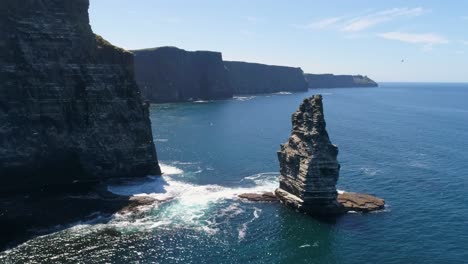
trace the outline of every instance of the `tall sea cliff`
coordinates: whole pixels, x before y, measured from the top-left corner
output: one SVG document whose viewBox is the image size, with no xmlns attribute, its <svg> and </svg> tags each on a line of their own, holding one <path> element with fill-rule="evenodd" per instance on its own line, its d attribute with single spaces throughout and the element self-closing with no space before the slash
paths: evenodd
<svg viewBox="0 0 468 264">
<path fill-rule="evenodd" d="M 244 62 L 230 61 L 224 61 L 228 71 L 229 78 L 235 94 L 249 94 L 272 93 L 285 91 L 292 92 L 307 91 L 307 84 L 304 78 L 301 68 L 288 67 L 284 66 L 278 66 Z"/>
<path fill-rule="evenodd" d="M 113 46 L 91 31 L 88 14 L 89 0 L 24 0 L 3 0 L 0 6 L 0 180 L 0 193 L 15 193 L 19 191 L 80 183 L 90 183 L 109 178 L 142 176 L 160 173 L 149 118 L 148 107 L 142 101 L 139 89 L 134 80 L 132 53 Z"/>
<path fill-rule="evenodd" d="M 374 81 L 367 76 L 359 75 L 345 75 L 323 74 L 304 74 L 305 77 L 308 83 L 308 87 L 312 89 L 315 88 L 338 88 L 359 87 L 376 87 L 379 85 Z"/>
<path fill-rule="evenodd" d="M 200 100 L 211 100 L 232 98 L 233 93 L 232 89 L 228 81 L 228 77 L 227 72 L 224 66 L 221 53 L 208 51 L 196 51 L 192 52 L 172 47 L 162 47 L 160 48 L 138 50 L 132 51 L 135 55 L 135 70 L 136 78 L 145 99 L 153 103 L 178 102 Z"/>
</svg>

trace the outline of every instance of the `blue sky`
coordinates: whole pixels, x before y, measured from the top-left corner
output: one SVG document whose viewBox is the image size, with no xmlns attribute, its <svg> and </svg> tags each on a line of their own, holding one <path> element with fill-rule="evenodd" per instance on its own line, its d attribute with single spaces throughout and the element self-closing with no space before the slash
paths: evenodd
<svg viewBox="0 0 468 264">
<path fill-rule="evenodd" d="M 206 50 L 221 51 L 225 60 L 237 60 L 300 67 L 307 73 L 365 74 L 378 81 L 468 82 L 468 1 L 456 0 L 448 1 L 429 0 L 423 1 L 331 0 L 323 1 L 237 0 L 233 1 L 215 0 L 91 0 L 90 17 L 93 30 L 114 44 L 127 49 L 134 49 L 167 46 L 175 46 L 188 50 Z"/>
</svg>

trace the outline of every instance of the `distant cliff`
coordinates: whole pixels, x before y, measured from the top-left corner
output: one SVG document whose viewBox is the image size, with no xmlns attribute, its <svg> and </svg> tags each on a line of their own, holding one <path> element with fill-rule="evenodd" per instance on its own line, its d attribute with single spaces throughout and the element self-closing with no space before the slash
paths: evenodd
<svg viewBox="0 0 468 264">
<path fill-rule="evenodd" d="M 89 0 L 30 0 L 26 1 L 2 0 L 0 13 L 0 192 L 12 192 L 84 182 L 95 182 L 106 178 L 142 176 L 160 173 L 152 137 L 148 108 L 142 102 L 133 74 L 133 54 L 113 46 L 100 37 L 93 34 L 89 22 L 88 14 Z"/>
<path fill-rule="evenodd" d="M 154 103 L 175 102 L 179 102 L 195 100 L 210 100 L 231 98 L 233 94 L 232 89 L 228 81 L 227 72 L 224 66 L 221 53 L 217 52 L 201 51 L 190 52 L 173 47 L 161 47 L 161 48 L 138 50 L 133 51 L 135 58 L 135 73 L 137 82 L 141 89 L 144 98 Z"/>
<path fill-rule="evenodd" d="M 308 83 L 308 88 L 334 88 L 357 87 L 377 87 L 378 85 L 377 83 L 366 76 L 358 75 L 344 75 L 322 74 L 304 74 L 305 77 Z"/>
<path fill-rule="evenodd" d="M 253 63 L 229 61 L 225 61 L 225 64 L 228 70 L 228 74 L 231 85 L 234 90 L 234 94 L 248 94 L 271 93 L 286 91 L 292 92 L 307 91 L 307 84 L 304 77 L 303 72 L 300 68 L 287 67 L 283 66 L 276 66 Z"/>
</svg>

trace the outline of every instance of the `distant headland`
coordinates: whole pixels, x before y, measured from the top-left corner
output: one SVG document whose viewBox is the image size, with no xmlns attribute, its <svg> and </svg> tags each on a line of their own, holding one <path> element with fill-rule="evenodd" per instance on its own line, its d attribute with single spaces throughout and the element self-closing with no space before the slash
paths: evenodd
<svg viewBox="0 0 468 264">
<path fill-rule="evenodd" d="M 323 74 L 304 74 L 307 81 L 309 89 L 320 88 L 339 88 L 360 87 L 378 87 L 378 84 L 367 76 L 357 75 L 345 75 Z"/>
</svg>

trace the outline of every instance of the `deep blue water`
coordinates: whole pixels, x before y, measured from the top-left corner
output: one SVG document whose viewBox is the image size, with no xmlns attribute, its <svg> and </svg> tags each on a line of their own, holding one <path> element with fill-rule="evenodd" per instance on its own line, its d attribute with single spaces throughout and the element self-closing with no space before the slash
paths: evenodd
<svg viewBox="0 0 468 264">
<path fill-rule="evenodd" d="M 135 215 L 115 215 L 108 224 L 97 222 L 80 223 L 68 229 L 33 239 L 9 251 L 0 254 L 0 263 L 44 262 L 101 263 L 105 262 L 128 263 L 136 261 L 140 263 L 407 263 L 468 263 L 468 84 L 432 84 L 384 83 L 378 88 L 317 89 L 306 93 L 266 95 L 240 98 L 225 101 L 152 105 L 151 118 L 159 156 L 166 174 L 163 178 L 154 177 L 109 188 L 116 193 L 146 193 L 156 198 L 175 197 L 172 201 L 150 207 L 145 211 Z M 324 97 L 325 116 L 331 141 L 339 147 L 339 160 L 342 166 L 338 189 L 370 193 L 386 199 L 387 207 L 383 212 L 367 214 L 349 214 L 332 221 L 321 221 L 295 212 L 276 203 L 258 203 L 242 202 L 235 198 L 239 192 L 273 190 L 277 184 L 278 166 L 276 155 L 279 145 L 287 140 L 291 127 L 290 118 L 304 97 L 320 92 Z"/>
</svg>

